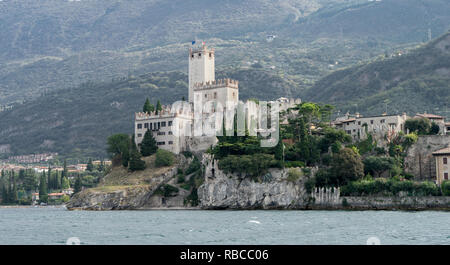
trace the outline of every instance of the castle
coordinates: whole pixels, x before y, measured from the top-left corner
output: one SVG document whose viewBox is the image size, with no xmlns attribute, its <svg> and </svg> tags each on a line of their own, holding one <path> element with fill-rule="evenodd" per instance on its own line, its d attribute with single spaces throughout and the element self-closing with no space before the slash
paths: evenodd
<svg viewBox="0 0 450 265">
<path fill-rule="evenodd" d="M 228 110 L 232 110 L 240 107 L 245 115 L 243 122 L 248 125 L 253 123 L 253 127 L 250 131 L 251 135 L 256 135 L 257 131 L 255 123 L 260 111 L 258 104 L 253 101 L 239 102 L 239 82 L 231 79 L 215 79 L 215 50 L 203 45 L 199 47 L 189 49 L 189 85 L 188 102 L 176 102 L 171 106 L 162 106 L 162 110 L 158 112 L 147 113 L 141 112 L 135 113 L 135 143 L 139 146 L 147 130 L 152 131 L 158 147 L 177 154 L 183 151 L 200 151 L 205 150 L 217 142 L 216 133 L 204 134 L 207 130 L 217 132 L 222 125 L 222 119 L 216 119 L 204 114 L 219 113 L 224 113 Z M 300 100 L 281 98 L 277 102 L 282 110 L 300 103 Z M 195 114 L 200 114 L 200 119 L 195 118 Z"/>
</svg>

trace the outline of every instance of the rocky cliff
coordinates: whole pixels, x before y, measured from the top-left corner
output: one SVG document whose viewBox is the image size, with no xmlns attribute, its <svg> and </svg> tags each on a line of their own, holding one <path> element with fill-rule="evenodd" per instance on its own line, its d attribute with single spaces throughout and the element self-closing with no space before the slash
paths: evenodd
<svg viewBox="0 0 450 265">
<path fill-rule="evenodd" d="M 98 187 L 84 190 L 74 195 L 66 206 L 70 210 L 122 210 L 145 209 L 157 208 L 186 207 L 184 200 L 189 194 L 189 191 L 180 189 L 176 193 L 169 196 L 165 196 L 158 191 L 166 185 L 177 185 L 176 176 L 179 169 L 184 169 L 193 159 L 182 156 L 178 156 L 176 165 L 172 167 L 155 168 L 153 165 L 155 156 L 144 158 L 148 168 L 143 171 L 129 172 L 124 168 L 120 166 L 113 169 L 100 183 Z"/>
<path fill-rule="evenodd" d="M 275 209 L 304 208 L 308 201 L 308 196 L 304 187 L 304 182 L 306 178 L 300 177 L 297 179 L 288 179 L 288 170 L 274 169 L 270 169 L 268 173 L 260 179 L 256 180 L 246 176 L 240 176 L 237 174 L 226 174 L 218 168 L 218 162 L 214 160 L 208 155 L 204 155 L 203 160 L 205 167 L 205 181 L 203 185 L 199 187 L 198 194 L 201 208 L 206 209 Z"/>
</svg>

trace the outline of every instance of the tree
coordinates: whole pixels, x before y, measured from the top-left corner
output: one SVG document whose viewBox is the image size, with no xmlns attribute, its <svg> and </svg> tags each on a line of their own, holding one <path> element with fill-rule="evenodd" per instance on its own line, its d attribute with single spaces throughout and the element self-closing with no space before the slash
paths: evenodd
<svg viewBox="0 0 450 265">
<path fill-rule="evenodd" d="M 92 172 L 94 170 L 94 166 L 91 157 L 88 162 L 86 170 L 90 172 Z"/>
<path fill-rule="evenodd" d="M 439 134 L 440 130 L 440 129 L 439 125 L 434 122 L 432 122 L 429 132 L 430 135 L 435 135 Z"/>
<path fill-rule="evenodd" d="M 336 184 L 340 186 L 349 183 L 347 182 L 358 180 L 364 176 L 364 166 L 362 161 L 360 155 L 350 148 L 344 148 L 339 151 L 339 153 L 334 155 L 333 156 L 331 163 L 330 173 L 333 175 L 336 180 Z"/>
<path fill-rule="evenodd" d="M 145 163 L 145 161 L 141 160 L 141 155 L 138 150 L 134 140 L 134 134 L 132 135 L 130 146 L 131 146 L 130 155 L 129 166 L 129 170 L 134 171 L 140 170 L 144 170 L 146 166 Z"/>
<path fill-rule="evenodd" d="M 142 156 L 146 157 L 156 153 L 156 152 L 158 149 L 158 147 L 156 141 L 153 136 L 153 133 L 149 130 L 147 130 L 141 143 L 140 147 Z"/>
<path fill-rule="evenodd" d="M 121 164 L 126 167 L 128 166 L 129 156 L 130 141 L 130 137 L 126 134 L 115 134 L 110 136 L 109 136 L 107 140 L 107 152 L 109 153 L 113 160 L 113 162 L 117 160 Z"/>
<path fill-rule="evenodd" d="M 160 100 L 157 101 L 156 110 L 156 114 L 160 113 L 161 109 L 162 111 L 162 106 L 160 102 Z"/>
<path fill-rule="evenodd" d="M 155 108 L 150 102 L 148 98 L 147 98 L 143 107 L 143 112 L 150 113 L 154 111 L 155 109 Z"/>
<path fill-rule="evenodd" d="M 12 193 L 10 194 L 11 198 L 11 201 L 9 202 L 17 203 L 18 199 L 17 188 L 16 180 L 15 176 L 14 171 L 11 171 L 12 183 L 13 184 L 12 187 Z"/>
<path fill-rule="evenodd" d="M 78 175 L 75 181 L 74 188 L 74 193 L 77 193 L 81 191 L 82 189 L 82 182 L 81 177 L 82 176 Z"/>
<path fill-rule="evenodd" d="M 175 159 L 173 154 L 170 152 L 162 149 L 158 149 L 156 153 L 155 164 L 156 167 L 170 166 L 173 165 Z"/>
<path fill-rule="evenodd" d="M 376 177 L 379 177 L 381 173 L 385 172 L 385 171 L 393 169 L 395 167 L 396 163 L 395 159 L 391 157 L 384 157 L 370 156 L 366 158 L 365 158 L 363 164 L 364 162 L 364 168 L 366 173 L 370 173 Z"/>
<path fill-rule="evenodd" d="M 69 189 L 70 187 L 70 183 L 67 177 L 63 177 L 62 182 L 62 189 Z"/>
<path fill-rule="evenodd" d="M 411 132 L 415 132 L 420 135 L 425 135 L 429 133 L 431 127 L 431 123 L 429 119 L 425 118 L 413 118 L 405 121 L 405 128 Z"/>
<path fill-rule="evenodd" d="M 44 170 L 41 176 L 39 184 L 39 198 L 41 202 L 43 202 L 47 203 L 48 199 L 48 190 L 47 188 L 46 175 Z"/>
<path fill-rule="evenodd" d="M 7 186 L 4 180 L 2 180 L 2 202 L 3 204 L 8 203 L 9 199 L 8 191 Z"/>
</svg>

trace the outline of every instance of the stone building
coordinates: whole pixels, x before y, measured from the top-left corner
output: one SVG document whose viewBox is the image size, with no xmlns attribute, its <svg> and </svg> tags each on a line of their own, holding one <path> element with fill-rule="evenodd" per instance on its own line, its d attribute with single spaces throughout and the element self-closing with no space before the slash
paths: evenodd
<svg viewBox="0 0 450 265">
<path fill-rule="evenodd" d="M 440 185 L 441 185 L 443 181 L 449 180 L 450 168 L 450 147 L 447 147 L 433 152 L 433 156 L 435 157 L 436 167 L 436 183 Z"/>
<path fill-rule="evenodd" d="M 192 112 L 188 109 L 174 111 L 169 107 L 164 106 L 162 110 L 158 112 L 146 113 L 141 112 L 135 113 L 135 143 L 139 146 L 142 141 L 147 130 L 151 131 L 157 143 L 158 147 L 177 154 L 186 149 L 186 144 L 185 137 L 190 135 L 193 117 Z"/>
<path fill-rule="evenodd" d="M 373 135 L 378 139 L 382 139 L 386 136 L 394 135 L 400 132 L 405 131 L 405 122 L 408 118 L 405 112 L 401 115 L 387 115 L 385 114 L 377 116 L 372 116 L 364 117 L 358 113 L 352 115 L 348 113 L 343 116 L 336 119 L 332 124 L 335 127 L 343 130 L 352 137 L 353 140 L 362 140 L 367 138 L 367 134 L 369 133 Z"/>
<path fill-rule="evenodd" d="M 417 115 L 413 118 L 425 118 L 429 120 L 431 121 L 429 122 L 436 123 L 439 127 L 439 134 L 444 135 L 442 134 L 446 134 L 447 129 L 445 121 L 445 118 L 442 116 L 437 115 L 433 114 L 423 113 L 425 114 L 415 114 Z"/>
<path fill-rule="evenodd" d="M 437 178 L 437 171 L 435 157 L 433 153 L 438 151 L 450 145 L 450 135 L 428 135 L 426 136 L 420 136 L 417 142 L 408 148 L 406 157 L 404 161 L 405 171 L 410 174 L 414 175 L 416 180 L 422 180 L 435 181 Z"/>
</svg>

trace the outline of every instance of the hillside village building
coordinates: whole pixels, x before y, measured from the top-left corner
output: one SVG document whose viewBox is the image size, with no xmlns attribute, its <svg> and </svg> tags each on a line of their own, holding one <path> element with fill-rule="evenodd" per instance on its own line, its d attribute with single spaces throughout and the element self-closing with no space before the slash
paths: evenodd
<svg viewBox="0 0 450 265">
<path fill-rule="evenodd" d="M 336 128 L 344 130 L 348 134 L 355 140 L 366 139 L 369 133 L 373 135 L 378 139 L 382 138 L 386 135 L 393 135 L 405 130 L 405 122 L 409 117 L 404 113 L 401 115 L 388 115 L 372 116 L 364 117 L 358 113 L 351 115 L 348 113 L 343 116 L 336 119 L 333 123 Z"/>
</svg>

